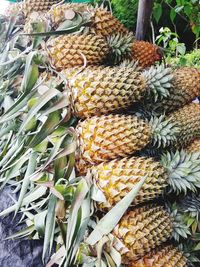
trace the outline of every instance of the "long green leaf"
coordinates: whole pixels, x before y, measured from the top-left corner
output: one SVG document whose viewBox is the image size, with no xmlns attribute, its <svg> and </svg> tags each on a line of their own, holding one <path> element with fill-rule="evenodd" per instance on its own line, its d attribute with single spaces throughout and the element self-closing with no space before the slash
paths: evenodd
<svg viewBox="0 0 200 267">
<path fill-rule="evenodd" d="M 60 93 L 57 89 L 53 89 L 51 88 L 45 93 L 41 97 L 39 103 L 38 103 L 31 108 L 26 118 L 23 122 L 19 130 L 18 134 L 20 134 L 28 123 L 29 123 L 32 118 L 38 113 L 41 108 L 45 105 L 53 98 Z"/>
<path fill-rule="evenodd" d="M 34 216 L 34 222 L 35 228 L 38 233 L 40 237 L 44 235 L 45 231 L 45 221 L 47 214 L 47 210 L 45 210 L 39 213 Z"/>
<path fill-rule="evenodd" d="M 20 206 L 25 206 L 30 204 L 31 203 L 35 201 L 41 197 L 45 194 L 47 189 L 46 187 L 41 186 L 37 188 L 36 188 L 34 192 L 32 192 L 26 196 L 22 202 L 22 205 Z M 4 216 L 9 214 L 10 213 L 15 211 L 17 206 L 17 204 L 15 204 L 13 205 L 0 213 L 0 216 Z"/>
<path fill-rule="evenodd" d="M 43 252 L 42 256 L 43 260 L 44 260 L 46 253 L 48 249 L 50 246 L 49 251 L 51 251 L 53 240 L 54 233 L 55 229 L 55 210 L 57 199 L 54 195 L 51 195 L 49 202 L 47 215 L 46 220 L 45 230 L 44 241 Z"/>
<path fill-rule="evenodd" d="M 52 112 L 54 113 L 49 114 L 48 118 L 41 128 L 40 130 L 34 137 L 31 141 L 29 145 L 29 147 L 34 147 L 41 143 L 44 139 L 54 131 L 59 124 L 61 119 L 60 116 L 60 112 L 58 111 Z"/>
<path fill-rule="evenodd" d="M 23 199 L 27 191 L 30 181 L 30 174 L 31 176 L 34 172 L 36 168 L 37 160 L 37 153 L 35 152 L 33 152 L 30 156 L 26 173 L 23 179 L 22 187 L 21 188 L 19 198 L 17 203 L 16 204 L 17 206 L 15 211 L 15 215 L 19 210 L 21 206 Z"/>
<path fill-rule="evenodd" d="M 97 243 L 103 236 L 109 234 L 114 228 L 120 220 L 123 215 L 134 199 L 137 195 L 140 189 L 144 183 L 147 177 L 143 177 L 129 193 L 111 209 L 104 217 L 100 220 L 95 228 L 87 239 L 86 242 L 91 245 L 93 245 Z"/>
</svg>

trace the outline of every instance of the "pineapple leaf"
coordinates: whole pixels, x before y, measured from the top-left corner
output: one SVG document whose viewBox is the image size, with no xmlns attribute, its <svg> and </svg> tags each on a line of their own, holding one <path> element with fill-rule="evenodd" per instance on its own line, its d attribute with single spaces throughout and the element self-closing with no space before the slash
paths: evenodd
<svg viewBox="0 0 200 267">
<path fill-rule="evenodd" d="M 52 247 L 53 243 L 55 227 L 55 210 L 57 199 L 54 195 L 51 195 L 49 201 L 48 205 L 48 209 L 46 217 L 45 231 L 44 238 L 44 242 L 42 258 L 44 260 L 48 248 L 49 246 L 49 251 L 51 252 Z"/>
<path fill-rule="evenodd" d="M 119 221 L 136 196 L 146 179 L 146 176 L 142 178 L 128 194 L 111 209 L 98 223 L 97 225 L 86 241 L 88 244 L 93 245 L 99 241 L 103 236 L 108 234 L 112 231 Z"/>
<path fill-rule="evenodd" d="M 43 187 L 41 186 L 36 188 L 35 187 L 34 191 L 28 194 L 25 197 L 22 202 L 21 206 L 25 206 L 28 205 L 43 196 L 46 192 L 46 187 Z M 14 205 L 8 208 L 0 213 L 0 216 L 4 216 L 9 214 L 10 213 L 15 211 L 17 206 L 17 204 L 14 204 Z"/>
<path fill-rule="evenodd" d="M 23 179 L 22 187 L 21 188 L 20 193 L 17 204 L 16 204 L 17 206 L 15 211 L 15 215 L 16 215 L 20 208 L 24 197 L 27 191 L 30 181 L 30 174 L 31 176 L 34 172 L 36 168 L 37 160 L 37 154 L 38 153 L 34 152 L 32 153 L 31 153 L 27 168 L 26 173 Z"/>
</svg>

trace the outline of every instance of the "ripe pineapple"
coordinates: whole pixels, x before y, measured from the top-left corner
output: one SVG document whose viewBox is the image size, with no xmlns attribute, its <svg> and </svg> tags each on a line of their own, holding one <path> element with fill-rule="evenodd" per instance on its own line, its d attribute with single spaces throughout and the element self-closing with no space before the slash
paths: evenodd
<svg viewBox="0 0 200 267">
<path fill-rule="evenodd" d="M 52 63 L 57 70 L 61 70 L 65 68 L 70 68 L 76 66 L 83 66 L 86 59 L 86 64 L 91 65 L 99 64 L 103 63 L 110 52 L 110 48 L 104 38 L 100 36 L 83 34 L 84 35 L 75 35 L 66 35 L 57 37 L 52 39 L 47 42 L 47 51 Z"/>
<path fill-rule="evenodd" d="M 144 177 L 146 177 L 146 181 L 138 193 L 132 204 L 136 205 L 146 201 L 149 201 L 160 196 L 164 193 L 164 189 L 168 186 L 169 190 L 178 193 L 187 193 L 187 190 L 191 190 L 195 191 L 200 177 L 199 169 L 200 159 L 200 153 L 195 155 L 177 151 L 175 154 L 171 153 L 163 154 L 160 162 L 156 161 L 152 158 L 138 157 L 133 157 L 113 160 L 108 162 L 104 162 L 91 168 L 92 177 L 96 185 L 103 193 L 107 201 L 99 204 L 100 209 L 110 209 L 133 189 L 136 184 Z"/>
<path fill-rule="evenodd" d="M 26 16 L 33 12 L 34 11 L 49 11 L 52 6 L 52 5 L 56 4 L 60 2 L 60 0 L 24 0 L 22 3 L 22 9 L 25 15 Z"/>
<path fill-rule="evenodd" d="M 200 105 L 197 103 L 191 103 L 187 105 L 172 113 L 167 117 L 173 122 L 176 123 L 177 127 L 181 130 L 180 131 L 177 137 L 177 146 L 180 147 L 184 147 L 197 137 L 200 136 L 200 123 L 199 125 L 200 117 Z"/>
<path fill-rule="evenodd" d="M 200 70 L 195 68 L 189 67 L 183 67 L 173 71 L 172 87 L 170 89 L 170 94 L 167 98 L 162 100 L 158 103 L 152 105 L 150 102 L 145 103 L 149 108 L 154 110 L 158 112 L 163 112 L 168 113 L 173 111 L 193 101 L 196 97 L 200 95 Z"/>
<path fill-rule="evenodd" d="M 92 167 L 91 172 L 93 178 L 98 188 L 102 191 L 106 198 L 106 202 L 104 202 L 99 205 L 100 209 L 110 209 L 133 189 L 133 188 L 143 177 L 147 177 L 145 182 L 141 189 L 138 193 L 133 203 L 134 205 L 140 203 L 153 199 L 162 195 L 164 190 L 168 183 L 168 177 L 169 175 L 167 171 L 160 163 L 155 161 L 153 158 L 135 157 L 130 158 L 116 159 L 109 162 L 105 162 L 98 165 Z"/>
<path fill-rule="evenodd" d="M 131 264 L 130 267 L 187 267 L 187 260 L 181 251 L 179 251 L 176 247 L 169 245 L 168 246 L 160 247 L 157 248 L 151 252 L 143 258 Z"/>
<path fill-rule="evenodd" d="M 172 76 L 169 69 L 165 69 L 161 67 L 155 68 L 151 68 L 150 70 L 143 73 L 135 72 L 132 68 L 126 67 L 109 67 L 105 68 L 99 67 L 91 68 L 93 67 L 78 71 L 78 69 L 67 70 L 64 72 L 69 82 L 71 91 L 74 113 L 80 118 L 85 118 L 91 116 L 105 114 L 118 111 L 131 106 L 135 102 L 139 101 L 145 97 L 153 95 L 155 99 L 161 98 L 166 96 L 171 85 L 170 83 Z"/>
<path fill-rule="evenodd" d="M 85 4 L 79 3 L 81 4 L 75 3 L 68 3 L 54 7 L 49 11 L 49 15 L 52 22 L 53 27 L 55 28 L 59 26 L 59 24 L 60 24 L 66 20 L 66 16 L 65 15 L 68 10 L 78 11 L 79 12 L 84 13 L 89 13 L 91 17 L 91 24 L 89 30 L 90 33 L 93 34 L 102 35 L 100 36 L 106 37 L 114 33 L 128 33 L 128 30 L 124 27 L 125 26 L 119 22 L 110 12 L 103 8 L 95 8 L 91 6 Z"/>
<path fill-rule="evenodd" d="M 142 67 L 145 68 L 155 64 L 155 62 L 160 61 L 161 61 L 163 56 L 162 53 L 162 52 L 159 47 L 148 42 L 142 41 L 134 41 L 132 45 L 132 49 L 131 58 L 135 59 L 133 60 L 138 60 L 138 64 Z"/>
<path fill-rule="evenodd" d="M 128 264 L 132 264 L 133 261 L 135 261 L 144 256 L 148 253 L 153 249 L 165 242 L 171 237 L 173 230 L 173 220 L 165 209 L 161 206 L 147 206 L 136 208 L 130 211 L 125 215 L 122 218 L 119 223 L 114 229 L 112 233 L 117 238 L 116 243 L 113 244 L 116 250 L 121 253 L 122 259 L 122 263 Z"/>
<path fill-rule="evenodd" d="M 197 138 L 190 143 L 189 144 L 185 149 L 186 151 L 191 152 L 200 152 L 200 138 Z"/>
<path fill-rule="evenodd" d="M 138 117 L 131 115 L 115 115 L 103 115 L 99 117 L 93 117 L 79 123 L 77 127 L 77 133 L 79 141 L 79 153 L 78 157 L 85 161 L 85 164 L 89 163 L 94 164 L 121 157 L 125 157 L 133 154 L 133 153 L 142 149 L 154 139 L 156 146 L 160 140 L 163 145 L 167 145 L 176 140 L 177 127 L 172 124 L 168 121 L 164 121 L 156 119 L 151 121 L 151 123 L 146 122 Z"/>
</svg>

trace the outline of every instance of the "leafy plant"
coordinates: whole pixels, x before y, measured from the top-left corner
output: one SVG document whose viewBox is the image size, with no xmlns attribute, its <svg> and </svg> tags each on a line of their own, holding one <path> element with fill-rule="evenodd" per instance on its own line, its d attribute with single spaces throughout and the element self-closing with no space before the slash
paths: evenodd
<svg viewBox="0 0 200 267">
<path fill-rule="evenodd" d="M 179 40 L 179 36 L 175 33 L 171 31 L 168 27 L 162 27 L 159 31 L 160 34 L 157 36 L 156 41 L 157 44 L 160 45 L 166 50 L 165 53 L 167 57 L 182 55 L 184 55 L 186 51 L 186 48 L 184 43 L 180 43 Z"/>
</svg>

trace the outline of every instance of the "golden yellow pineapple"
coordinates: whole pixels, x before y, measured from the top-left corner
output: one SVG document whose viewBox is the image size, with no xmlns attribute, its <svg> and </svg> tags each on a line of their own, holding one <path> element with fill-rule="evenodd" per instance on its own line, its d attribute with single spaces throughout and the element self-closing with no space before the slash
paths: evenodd
<svg viewBox="0 0 200 267">
<path fill-rule="evenodd" d="M 107 201 L 102 203 L 98 206 L 102 209 L 109 209 L 111 208 L 132 190 L 135 185 L 144 177 L 146 177 L 146 180 L 144 184 L 134 200 L 133 204 L 136 204 L 153 199 L 162 195 L 164 188 L 168 185 L 168 181 L 169 175 L 166 169 L 158 162 L 151 158 L 137 157 L 133 157 L 129 158 L 125 158 L 118 160 L 113 160 L 109 162 L 102 163 L 96 166 L 92 167 L 91 172 L 93 178 L 98 188 L 104 193 L 106 200 Z"/>
<path fill-rule="evenodd" d="M 144 121 L 140 119 L 135 116 L 127 115 L 109 115 L 107 116 L 93 117 L 79 123 L 77 127 L 77 132 L 79 139 L 79 157 L 83 160 L 92 164 L 93 164 L 120 157 L 125 157 L 132 154 L 137 151 L 143 148 L 150 142 L 151 138 L 151 128 L 149 124 Z"/>
<path fill-rule="evenodd" d="M 153 249 L 165 242 L 171 237 L 173 230 L 173 221 L 167 211 L 161 206 L 152 206 L 148 205 L 142 207 L 133 209 L 123 216 L 119 223 L 114 229 L 112 233 L 117 239 L 115 243 L 113 244 L 116 250 L 121 253 L 122 259 L 122 263 L 128 264 L 132 264 L 132 262 L 137 260 L 144 256 L 148 253 Z"/>
<path fill-rule="evenodd" d="M 161 61 L 163 56 L 162 53 L 162 52 L 159 47 L 151 43 L 143 41 L 134 41 L 132 45 L 131 50 L 130 58 L 138 61 L 138 63 L 141 67 L 145 68 L 155 64 L 155 62 L 160 61 Z"/>
<path fill-rule="evenodd" d="M 100 8 L 96 8 L 94 11 L 93 19 L 91 29 L 91 31 L 95 33 L 96 34 L 101 35 L 105 37 L 107 37 L 113 34 L 120 33 L 126 34 L 128 31 L 125 27 L 118 19 L 113 16 L 111 12 L 107 11 L 106 9 Z"/>
<path fill-rule="evenodd" d="M 79 123 L 77 127 L 77 132 L 79 140 L 79 152 L 77 158 L 82 160 L 83 164 L 81 165 L 90 166 L 113 159 L 129 156 L 142 149 L 151 142 L 152 146 L 167 147 L 171 145 L 180 147 L 185 145 L 200 135 L 200 108 L 199 104 L 191 103 L 166 117 L 162 116 L 158 118 L 154 117 L 153 116 L 149 123 L 136 116 L 132 115 L 103 115 L 98 117 L 96 116 L 87 119 Z"/>
<path fill-rule="evenodd" d="M 139 204 L 161 196 L 163 193 L 174 192 L 178 194 L 182 193 L 186 194 L 189 191 L 195 191 L 200 177 L 199 169 L 200 159 L 200 151 L 194 155 L 194 153 L 189 154 L 184 151 L 176 151 L 176 153 L 164 153 L 161 158 L 160 162 L 159 162 L 152 158 L 140 157 L 134 157 L 119 159 L 115 159 L 107 162 L 103 162 L 90 168 L 91 177 L 96 185 L 103 193 L 105 197 L 105 201 L 98 204 L 101 210 L 113 208 L 112 207 L 116 204 L 131 191 L 142 178 L 147 177 L 142 187 L 138 193 L 132 204 L 133 205 Z M 84 166 L 88 168 L 89 166 L 80 161 L 78 166 L 83 173 Z M 167 190 L 164 189 L 168 186 Z"/>
<path fill-rule="evenodd" d="M 169 245 L 167 246 L 159 247 L 154 250 L 147 255 L 143 258 L 131 264 L 130 267 L 187 267 L 187 260 L 181 251 L 180 251 L 175 247 L 171 245 Z"/>
<path fill-rule="evenodd" d="M 169 69 L 164 69 L 160 67 L 156 69 L 151 69 L 144 73 L 135 72 L 134 69 L 127 67 L 99 67 L 93 67 L 81 70 L 76 69 L 68 69 L 64 71 L 66 77 L 69 81 L 71 92 L 73 108 L 75 115 L 80 118 L 84 118 L 96 115 L 107 114 L 114 112 L 130 107 L 135 102 L 137 102 L 146 97 L 154 95 L 156 99 L 163 97 L 168 93 L 172 76 Z"/>
<path fill-rule="evenodd" d="M 100 36 L 83 34 L 84 35 L 65 35 L 54 38 L 47 42 L 47 51 L 52 63 L 57 70 L 61 70 L 65 68 L 70 68 L 76 66 L 83 66 L 84 62 L 88 65 L 100 64 L 104 62 L 110 51 L 109 47 L 107 43 L 104 38 Z"/>
<path fill-rule="evenodd" d="M 184 147 L 184 149 L 189 152 L 200 152 L 200 137 L 195 139 L 190 143 L 189 144 L 185 149 Z"/>
<path fill-rule="evenodd" d="M 173 72 L 172 86 L 170 89 L 170 93 L 168 97 L 155 104 L 150 104 L 148 108 L 153 109 L 159 112 L 171 112 L 193 101 L 196 97 L 200 95 L 200 70 L 195 68 L 189 67 L 184 67 L 176 69 Z"/>
<path fill-rule="evenodd" d="M 59 0 L 24 0 L 22 3 L 22 7 L 23 11 L 26 16 L 33 12 L 34 11 L 49 11 L 52 6 L 53 5 L 58 3 L 62 1 Z"/>
</svg>

